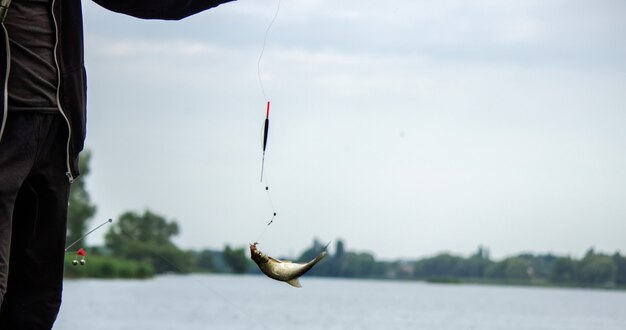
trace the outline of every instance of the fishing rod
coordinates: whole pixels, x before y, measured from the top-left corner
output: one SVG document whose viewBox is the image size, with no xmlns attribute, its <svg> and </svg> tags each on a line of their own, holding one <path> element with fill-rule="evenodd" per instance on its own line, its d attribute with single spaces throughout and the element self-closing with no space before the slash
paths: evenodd
<svg viewBox="0 0 626 330">
<path fill-rule="evenodd" d="M 108 220 L 101 224 L 96 227 L 69 245 L 65 248 L 65 250 L 66 254 L 68 250 L 79 242 L 86 238 L 89 235 L 100 228 L 110 223 L 112 223 L 112 219 L 108 219 Z"/>
</svg>

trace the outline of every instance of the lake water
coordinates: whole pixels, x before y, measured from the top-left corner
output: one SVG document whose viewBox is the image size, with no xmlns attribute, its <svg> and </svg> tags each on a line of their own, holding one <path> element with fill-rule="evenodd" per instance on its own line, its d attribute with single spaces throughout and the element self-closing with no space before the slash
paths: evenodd
<svg viewBox="0 0 626 330">
<path fill-rule="evenodd" d="M 53 330 L 77 329 L 90 330 L 148 330 L 247 329 L 280 330 L 319 329 L 431 329 L 453 330 L 466 329 L 494 330 L 513 329 L 553 329 L 626 330 L 626 292 L 620 291 L 471 285 L 452 285 L 405 282 L 333 279 L 301 277 L 303 288 L 299 289 L 261 276 L 201 275 L 175 276 L 171 275 L 148 280 L 66 280 L 62 308 Z"/>
</svg>

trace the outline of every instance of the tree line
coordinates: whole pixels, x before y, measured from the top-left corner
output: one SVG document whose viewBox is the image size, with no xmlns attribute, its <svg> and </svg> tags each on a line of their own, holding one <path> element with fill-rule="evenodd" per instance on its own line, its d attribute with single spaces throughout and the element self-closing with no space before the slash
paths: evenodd
<svg viewBox="0 0 626 330">
<path fill-rule="evenodd" d="M 385 261 L 377 261 L 372 254 L 346 251 L 343 241 L 337 241 L 334 254 L 330 255 L 325 263 L 321 263 L 311 271 L 311 275 L 335 277 L 386 279 L 422 280 L 433 282 L 464 282 L 567 286 L 617 288 L 626 288 L 626 257 L 617 252 L 611 255 L 597 252 L 591 247 L 582 258 L 578 259 L 568 256 L 558 256 L 551 254 L 536 254 L 524 253 L 499 260 L 492 260 L 487 249 L 480 246 L 475 253 L 468 257 L 464 257 L 447 253 L 441 253 L 434 256 L 415 260 Z M 308 260 L 322 244 L 317 241 L 301 255 L 301 260 Z"/>
<path fill-rule="evenodd" d="M 626 288 L 626 257 L 617 252 L 611 255 L 597 252 L 592 248 L 580 259 L 549 254 L 537 255 L 525 253 L 499 260 L 492 260 L 488 249 L 481 246 L 469 258 L 442 252 L 434 256 L 413 260 L 381 261 L 368 252 L 347 251 L 343 240 L 336 240 L 331 253 L 308 274 L 315 276 L 378 279 L 424 280 L 434 282 L 483 282 L 494 283 Z M 201 250 L 182 250 L 171 240 L 181 232 L 177 222 L 146 209 L 143 213 L 125 212 L 107 229 L 104 246 L 90 247 L 86 267 L 72 266 L 72 257 L 66 258 L 66 277 L 143 278 L 165 273 L 211 272 L 216 273 L 259 273 L 258 269 L 248 257 L 247 246 L 233 247 L 226 245 L 220 250 L 207 249 Z M 89 221 L 95 213 L 96 207 L 91 201 L 83 181 L 89 172 L 90 152 L 84 152 L 79 162 L 82 175 L 72 186 L 68 216 L 68 242 L 73 242 L 84 235 Z M 314 258 L 325 246 L 315 239 L 312 245 L 300 254 L 296 261 L 308 261 Z"/>
<path fill-rule="evenodd" d="M 71 263 L 71 258 L 66 258 L 65 277 L 127 278 L 147 278 L 158 274 L 173 273 L 183 274 L 193 272 L 234 273 L 245 273 L 249 268 L 249 262 L 244 248 L 232 248 L 228 245 L 222 250 L 184 250 L 178 247 L 172 240 L 179 232 L 179 227 L 175 220 L 170 220 L 147 209 L 144 213 L 125 212 L 111 225 L 106 233 L 103 246 L 93 246 L 88 248 L 88 255 L 85 266 L 76 266 Z"/>
</svg>

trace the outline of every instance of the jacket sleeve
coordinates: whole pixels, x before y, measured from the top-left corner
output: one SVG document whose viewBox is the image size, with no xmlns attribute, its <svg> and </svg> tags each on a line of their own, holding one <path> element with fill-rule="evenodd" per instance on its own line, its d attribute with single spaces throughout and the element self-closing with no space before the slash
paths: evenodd
<svg viewBox="0 0 626 330">
<path fill-rule="evenodd" d="M 217 6 L 223 3 L 229 2 L 235 0 L 93 0 L 94 2 L 107 9 L 116 12 L 125 14 L 139 18 L 149 19 L 178 20 Z"/>
</svg>

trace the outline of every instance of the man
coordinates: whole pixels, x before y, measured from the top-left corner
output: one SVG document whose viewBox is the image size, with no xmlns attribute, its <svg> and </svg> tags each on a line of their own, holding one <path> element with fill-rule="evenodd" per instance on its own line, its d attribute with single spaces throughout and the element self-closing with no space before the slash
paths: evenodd
<svg viewBox="0 0 626 330">
<path fill-rule="evenodd" d="M 0 167 L 0 330 L 51 329 L 61 304 L 61 298 L 67 210 L 70 184 L 78 175 L 78 154 L 83 148 L 86 124 L 86 79 L 83 57 L 82 13 L 81 0 L 2 0 L 10 4 L 0 35 Z M 147 19 L 180 19 L 233 0 L 93 0 L 109 10 Z"/>
</svg>

